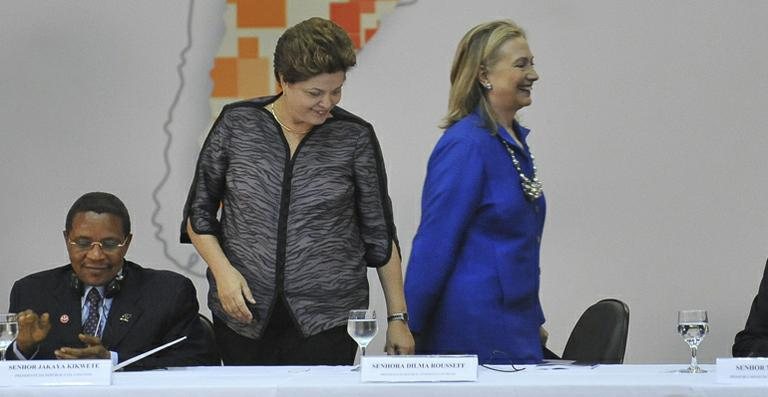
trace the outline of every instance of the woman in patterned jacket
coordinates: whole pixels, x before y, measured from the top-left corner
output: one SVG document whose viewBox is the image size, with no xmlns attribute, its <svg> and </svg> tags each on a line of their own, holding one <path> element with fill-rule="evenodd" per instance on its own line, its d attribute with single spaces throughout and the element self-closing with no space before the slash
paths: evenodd
<svg viewBox="0 0 768 397">
<path fill-rule="evenodd" d="M 181 241 L 191 241 L 208 265 L 209 298 L 217 339 L 225 365 L 271 365 L 352 364 L 357 344 L 346 334 L 346 321 L 350 310 L 369 307 L 367 267 L 376 268 L 384 292 L 389 319 L 385 351 L 390 354 L 412 354 L 415 345 L 407 325 L 400 256 L 381 151 L 371 124 L 335 105 L 340 101 L 346 71 L 356 63 L 354 48 L 348 35 L 331 21 L 313 17 L 290 28 L 279 38 L 274 55 L 274 72 L 282 91 L 279 95 L 228 104 L 216 120 L 202 148 L 184 211 Z"/>
</svg>

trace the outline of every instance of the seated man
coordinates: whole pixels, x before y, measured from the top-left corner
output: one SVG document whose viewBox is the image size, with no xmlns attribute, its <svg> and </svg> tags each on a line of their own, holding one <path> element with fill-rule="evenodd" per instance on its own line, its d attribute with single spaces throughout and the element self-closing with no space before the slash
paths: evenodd
<svg viewBox="0 0 768 397">
<path fill-rule="evenodd" d="M 194 286 L 188 278 L 173 272 L 147 269 L 124 259 L 131 241 L 130 220 L 126 206 L 116 197 L 108 193 L 86 193 L 74 203 L 67 214 L 64 237 L 71 264 L 23 277 L 14 284 L 10 297 L 10 311 L 18 314 L 19 333 L 13 347 L 7 350 L 7 359 L 112 359 L 113 363 L 120 362 L 186 335 L 185 340 L 132 364 L 128 369 L 202 365 L 221 365 L 214 344 L 210 342 L 198 317 L 198 305 Z"/>
<path fill-rule="evenodd" d="M 758 293 L 754 299 L 744 330 L 739 332 L 736 336 L 732 351 L 733 357 L 768 357 L 768 262 L 766 266 L 759 288 Z"/>
</svg>

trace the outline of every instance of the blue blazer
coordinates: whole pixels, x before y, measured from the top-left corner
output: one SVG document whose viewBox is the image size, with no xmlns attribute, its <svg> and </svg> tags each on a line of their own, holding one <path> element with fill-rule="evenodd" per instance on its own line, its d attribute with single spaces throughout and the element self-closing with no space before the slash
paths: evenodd
<svg viewBox="0 0 768 397">
<path fill-rule="evenodd" d="M 456 353 L 477 354 L 481 363 L 529 363 L 541 361 L 543 352 L 538 331 L 544 320 L 539 298 L 539 254 L 546 209 L 544 196 L 530 202 L 525 196 L 511 158 L 504 145 L 483 126 L 478 114 L 471 114 L 447 129 L 435 147 L 430 158 L 422 198 L 421 222 L 414 240 L 405 281 L 405 291 L 412 332 L 420 334 L 418 352 L 426 354 L 447 354 Z M 519 125 L 515 125 L 524 147 L 516 145 L 507 131 L 500 127 L 499 136 L 512 144 L 522 168 L 529 177 L 533 175 L 530 153 L 525 140 L 529 131 Z"/>
</svg>

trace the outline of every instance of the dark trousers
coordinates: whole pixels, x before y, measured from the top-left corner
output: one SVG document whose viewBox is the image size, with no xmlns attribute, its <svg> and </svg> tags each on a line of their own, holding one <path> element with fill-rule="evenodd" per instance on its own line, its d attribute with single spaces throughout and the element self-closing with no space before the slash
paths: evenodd
<svg viewBox="0 0 768 397">
<path fill-rule="evenodd" d="M 224 365 L 349 365 L 353 364 L 358 344 L 347 334 L 346 326 L 339 326 L 305 338 L 296 327 L 287 308 L 284 304 L 282 298 L 278 298 L 277 302 L 265 331 L 260 339 L 253 339 L 239 335 L 218 318 L 214 316 L 214 329 Z"/>
</svg>

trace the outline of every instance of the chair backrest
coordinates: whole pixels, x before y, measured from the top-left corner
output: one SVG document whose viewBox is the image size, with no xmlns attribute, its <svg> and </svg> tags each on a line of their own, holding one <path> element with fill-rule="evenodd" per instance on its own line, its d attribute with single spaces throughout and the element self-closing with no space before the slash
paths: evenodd
<svg viewBox="0 0 768 397">
<path fill-rule="evenodd" d="M 574 327 L 566 344 L 562 358 L 568 360 L 581 362 L 611 364 L 619 364 L 623 363 L 628 332 L 629 318 L 629 307 L 623 302 L 616 299 L 603 299 L 586 309 Z"/>
<path fill-rule="evenodd" d="M 209 319 L 204 315 L 198 312 L 198 319 L 200 323 L 201 323 L 205 333 L 206 342 L 211 346 L 216 346 L 217 344 L 213 324 L 210 319 Z M 218 352 L 218 349 L 215 350 Z"/>
</svg>

